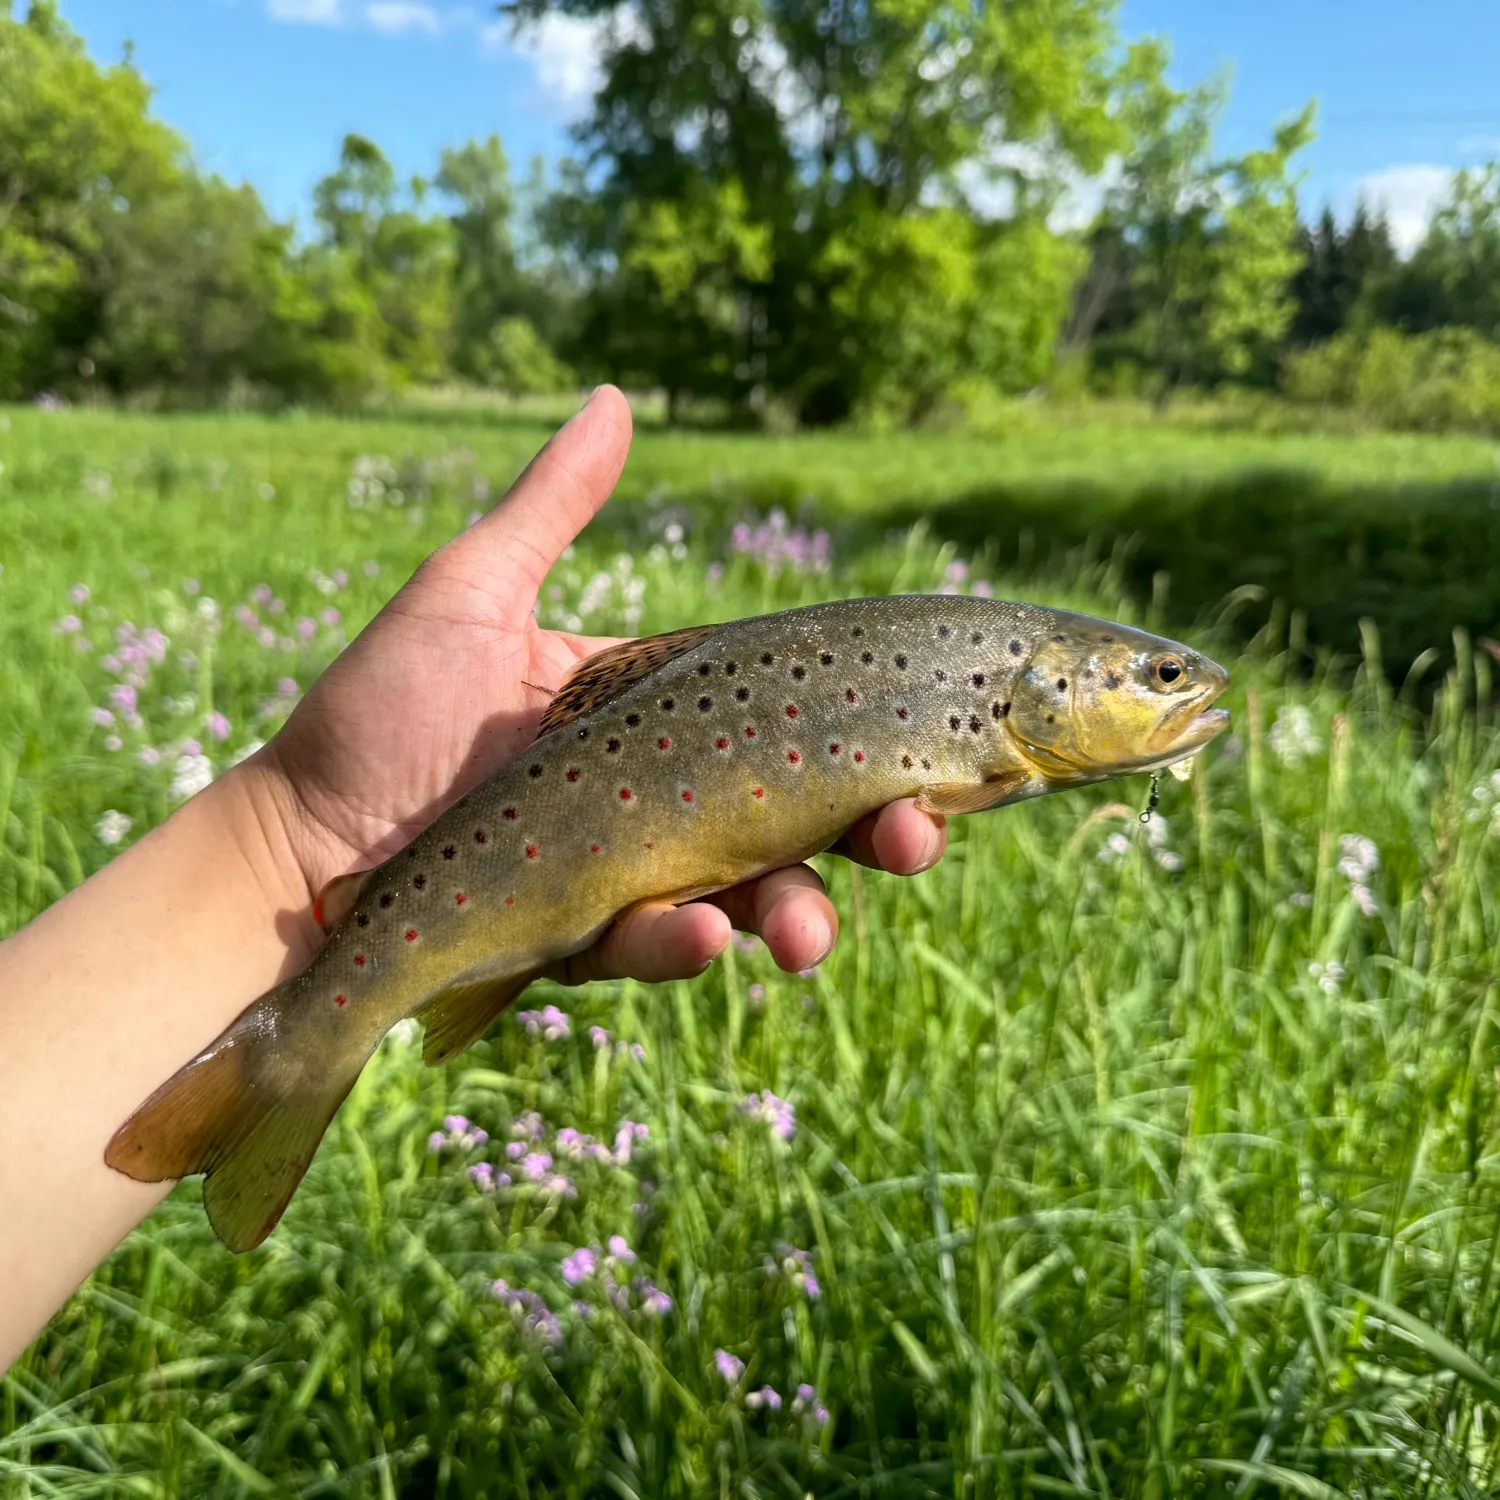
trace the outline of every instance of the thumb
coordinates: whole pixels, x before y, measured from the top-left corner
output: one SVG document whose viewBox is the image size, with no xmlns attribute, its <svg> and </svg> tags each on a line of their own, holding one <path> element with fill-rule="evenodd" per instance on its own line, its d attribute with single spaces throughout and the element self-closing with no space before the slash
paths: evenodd
<svg viewBox="0 0 1500 1500">
<path fill-rule="evenodd" d="M 529 611 L 549 570 L 608 499 L 624 467 L 631 443 L 632 421 L 628 401 L 618 389 L 607 384 L 596 389 L 580 411 L 561 428 L 525 469 L 498 505 L 450 546 L 460 555 L 450 559 L 477 581 L 484 579 L 492 590 L 496 579 L 504 578 L 518 618 Z"/>
</svg>

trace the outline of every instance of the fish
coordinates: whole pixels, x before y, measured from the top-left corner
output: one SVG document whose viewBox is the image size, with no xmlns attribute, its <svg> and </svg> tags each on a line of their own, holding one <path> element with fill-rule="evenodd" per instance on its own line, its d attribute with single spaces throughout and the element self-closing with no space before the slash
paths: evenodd
<svg viewBox="0 0 1500 1500">
<path fill-rule="evenodd" d="M 969 814 L 1132 773 L 1160 771 L 1196 754 L 1227 726 L 1225 668 L 1190 647 L 1125 625 L 1036 605 L 960 596 L 904 595 L 832 602 L 620 643 L 582 661 L 554 695 L 527 750 L 454 803 L 407 846 L 377 867 L 331 881 L 314 908 L 327 940 L 305 969 L 258 998 L 131 1114 L 105 1148 L 109 1167 L 150 1183 L 204 1173 L 203 1203 L 215 1234 L 235 1253 L 259 1246 L 280 1220 L 335 1114 L 388 1030 L 410 1016 L 424 1027 L 424 1061 L 441 1066 L 471 1046 L 540 972 L 595 943 L 620 916 L 644 901 L 684 903 L 826 851 L 863 817 L 902 797 L 935 814 Z"/>
</svg>

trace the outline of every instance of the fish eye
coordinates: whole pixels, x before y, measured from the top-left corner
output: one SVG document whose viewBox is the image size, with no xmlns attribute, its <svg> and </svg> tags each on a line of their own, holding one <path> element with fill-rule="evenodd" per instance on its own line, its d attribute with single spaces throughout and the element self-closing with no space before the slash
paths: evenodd
<svg viewBox="0 0 1500 1500">
<path fill-rule="evenodd" d="M 1176 685 L 1185 675 L 1186 669 L 1182 659 L 1174 655 L 1166 655 L 1153 663 L 1152 672 L 1157 681 L 1164 686 L 1170 687 Z"/>
</svg>

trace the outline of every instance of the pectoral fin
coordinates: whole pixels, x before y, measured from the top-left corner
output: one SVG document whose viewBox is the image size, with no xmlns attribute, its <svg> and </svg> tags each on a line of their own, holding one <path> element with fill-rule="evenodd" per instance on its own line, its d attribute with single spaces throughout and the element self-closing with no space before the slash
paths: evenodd
<svg viewBox="0 0 1500 1500">
<path fill-rule="evenodd" d="M 354 908 L 362 891 L 374 870 L 364 870 L 335 877 L 322 888 L 314 904 L 314 918 L 326 932 L 338 925 Z"/>
<path fill-rule="evenodd" d="M 480 1039 L 502 1010 L 532 982 L 538 971 L 528 971 L 517 975 L 461 981 L 436 993 L 414 1016 L 425 1029 L 423 1061 L 431 1066 L 442 1065 Z"/>
<path fill-rule="evenodd" d="M 916 806 L 925 812 L 955 815 L 978 812 L 1019 800 L 1026 794 L 1034 779 L 1034 773 L 1026 770 L 1013 770 L 987 779 L 980 783 L 941 783 L 925 788 L 916 799 Z"/>
</svg>

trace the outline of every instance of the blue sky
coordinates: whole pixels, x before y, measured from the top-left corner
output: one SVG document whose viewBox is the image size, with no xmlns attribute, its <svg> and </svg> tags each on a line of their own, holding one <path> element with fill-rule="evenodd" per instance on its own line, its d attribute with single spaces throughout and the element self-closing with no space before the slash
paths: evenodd
<svg viewBox="0 0 1500 1500">
<path fill-rule="evenodd" d="M 536 152 L 551 157 L 567 149 L 567 127 L 588 101 L 594 38 L 582 24 L 554 19 L 531 44 L 518 49 L 486 0 L 61 0 L 63 13 L 101 60 L 114 60 L 133 41 L 137 65 L 157 89 L 157 111 L 191 140 L 202 163 L 230 178 L 252 180 L 278 214 L 305 213 L 312 183 L 331 166 L 342 134 L 356 130 L 377 140 L 404 172 L 429 171 L 443 145 L 498 131 L 519 168 Z M 1230 64 L 1234 83 L 1219 141 L 1224 150 L 1242 150 L 1266 140 L 1272 122 L 1317 96 L 1320 137 L 1305 155 L 1304 203 L 1347 210 L 1361 191 L 1384 202 L 1400 234 L 1410 242 L 1453 169 L 1500 152 L 1500 5 L 1494 0 L 1254 0 L 1124 0 L 1119 18 L 1123 35 L 1164 34 L 1171 39 L 1178 82 L 1196 81 Z"/>
</svg>

